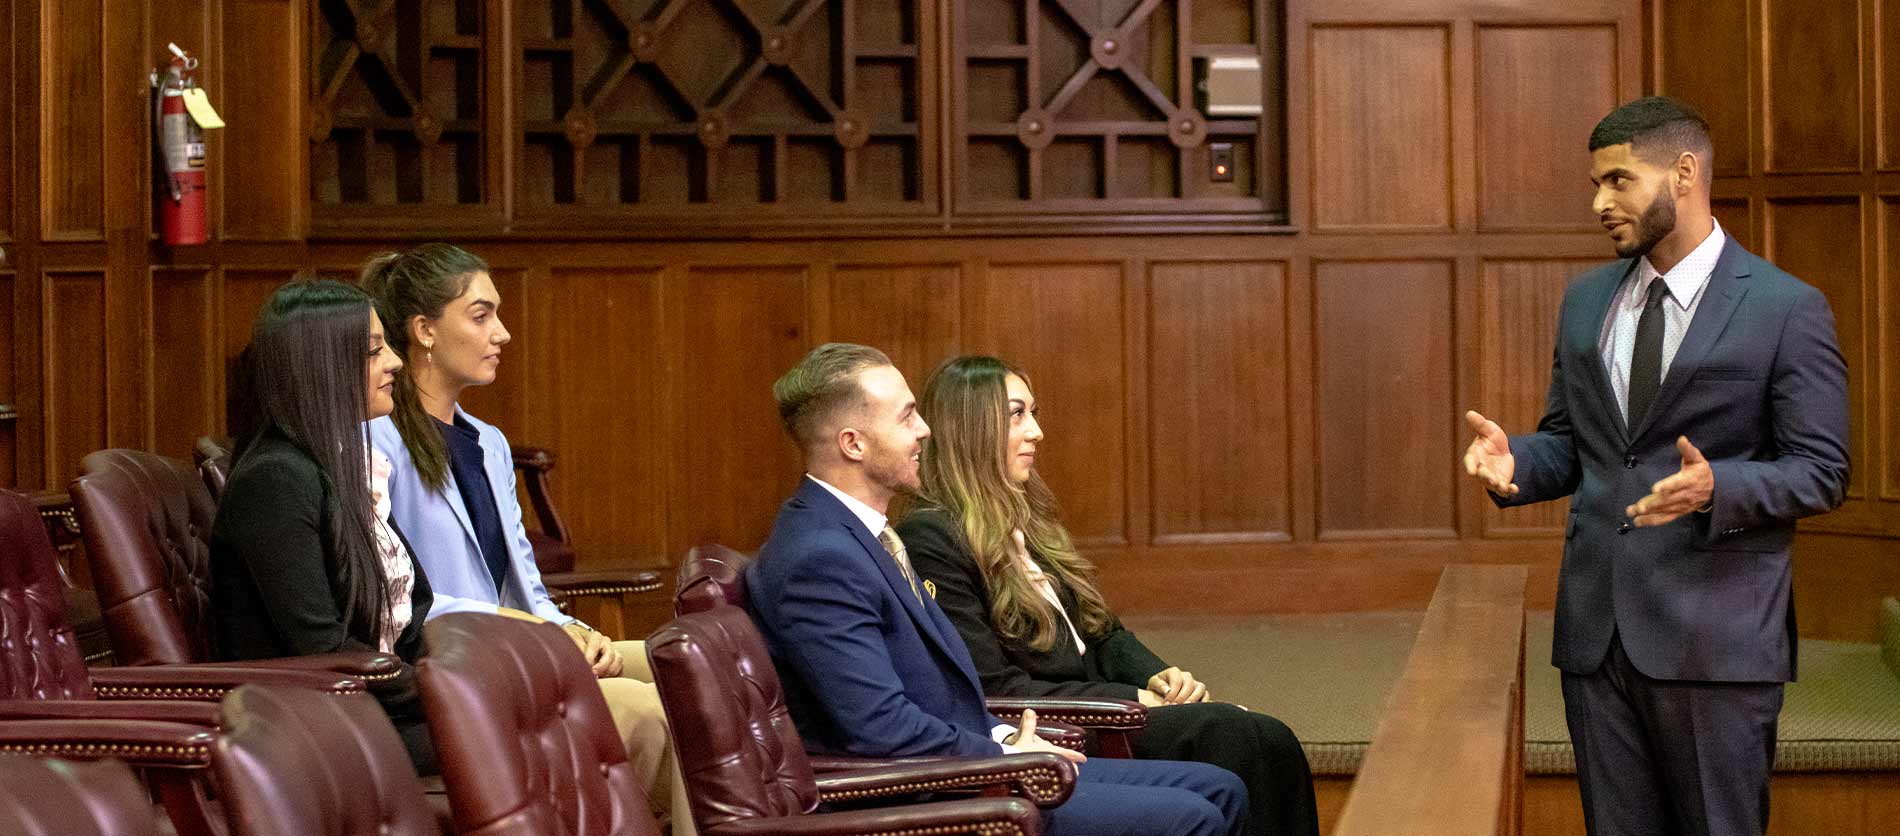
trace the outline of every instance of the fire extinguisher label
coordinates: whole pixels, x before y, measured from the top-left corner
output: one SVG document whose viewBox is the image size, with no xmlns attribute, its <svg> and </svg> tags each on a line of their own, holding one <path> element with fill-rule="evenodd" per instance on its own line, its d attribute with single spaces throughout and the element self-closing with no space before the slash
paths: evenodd
<svg viewBox="0 0 1900 836">
<path fill-rule="evenodd" d="M 186 143 L 187 164 L 192 168 L 203 168 L 205 164 L 205 145 L 201 142 Z"/>
</svg>

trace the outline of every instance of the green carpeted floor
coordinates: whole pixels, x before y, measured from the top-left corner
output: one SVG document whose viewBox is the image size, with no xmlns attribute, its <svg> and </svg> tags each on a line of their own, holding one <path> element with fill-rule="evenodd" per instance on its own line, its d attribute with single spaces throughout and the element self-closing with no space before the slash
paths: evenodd
<svg viewBox="0 0 1900 836">
<path fill-rule="evenodd" d="M 1229 618 L 1155 616 L 1126 618 L 1127 623 L 1159 656 L 1197 674 L 1218 699 L 1237 702 L 1281 718 L 1306 742 L 1317 772 L 1339 774 L 1355 770 L 1390 689 L 1400 673 L 1420 623 L 1421 613 L 1404 612 Z M 1781 723 L 1778 770 L 1900 769 L 1900 681 L 1881 659 L 1879 645 L 1803 640 L 1800 657 L 1801 681 L 1788 686 Z M 1527 621 L 1526 678 L 1527 763 L 1532 772 L 1562 772 L 1572 770 L 1557 671 L 1549 665 L 1551 618 L 1548 612 L 1532 612 Z"/>
</svg>

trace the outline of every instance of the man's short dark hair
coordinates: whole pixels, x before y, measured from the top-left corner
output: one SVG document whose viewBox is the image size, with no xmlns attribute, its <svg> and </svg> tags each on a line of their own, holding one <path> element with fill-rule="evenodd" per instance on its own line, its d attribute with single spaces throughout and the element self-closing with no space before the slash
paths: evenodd
<svg viewBox="0 0 1900 836">
<path fill-rule="evenodd" d="M 1683 151 L 1693 153 L 1701 163 L 1702 177 L 1706 183 L 1712 176 L 1714 150 L 1707 121 L 1691 106 L 1677 99 L 1665 96 L 1652 96 L 1634 100 L 1615 109 L 1596 125 L 1589 139 L 1589 150 L 1593 152 L 1601 148 L 1628 143 L 1636 156 L 1651 164 L 1670 165 Z"/>
<path fill-rule="evenodd" d="M 773 384 L 773 391 L 785 429 L 802 448 L 809 449 L 821 440 L 820 436 L 838 412 L 862 401 L 863 391 L 857 379 L 859 373 L 868 368 L 892 365 L 887 355 L 875 348 L 849 343 L 827 343 L 814 349 Z"/>
</svg>

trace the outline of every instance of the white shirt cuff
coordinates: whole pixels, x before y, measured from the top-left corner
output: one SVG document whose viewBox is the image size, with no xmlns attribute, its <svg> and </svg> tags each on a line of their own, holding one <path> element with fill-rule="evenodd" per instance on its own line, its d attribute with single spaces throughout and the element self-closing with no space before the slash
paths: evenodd
<svg viewBox="0 0 1900 836">
<path fill-rule="evenodd" d="M 1005 742 L 1009 738 L 1018 731 L 1018 727 L 1011 726 L 1007 724 L 1000 724 L 992 728 L 991 736 L 993 740 L 1001 746 L 1005 754 L 1019 754 L 1022 750 L 1015 746 Z"/>
</svg>

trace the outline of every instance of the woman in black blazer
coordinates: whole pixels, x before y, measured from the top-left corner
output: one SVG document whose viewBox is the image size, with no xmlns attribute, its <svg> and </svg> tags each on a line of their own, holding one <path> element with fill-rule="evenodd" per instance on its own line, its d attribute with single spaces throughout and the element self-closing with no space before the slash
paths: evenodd
<svg viewBox="0 0 1900 836">
<path fill-rule="evenodd" d="M 388 461 L 372 462 L 364 428 L 366 419 L 390 413 L 392 381 L 402 361 L 383 346 L 383 331 L 366 293 L 333 281 L 294 281 L 276 290 L 259 313 L 244 359 L 234 418 L 237 439 L 233 465 L 210 536 L 214 637 L 221 658 L 237 660 L 351 651 L 393 652 L 405 662 L 400 677 L 372 689 L 399 731 L 419 774 L 433 774 L 437 767 L 411 665 L 424 654 L 422 627 L 432 599 L 428 584 L 387 514 Z"/>
<path fill-rule="evenodd" d="M 1211 699 L 1205 684 L 1155 655 L 1109 611 L 1095 583 L 1093 566 L 1077 552 L 1055 513 L 1054 499 L 1034 469 L 1035 448 L 1042 435 L 1026 376 L 992 357 L 970 356 L 947 361 L 928 380 L 918 407 L 933 431 L 922 457 L 922 498 L 896 527 L 917 576 L 963 637 L 987 693 L 999 696 L 1091 696 L 1136 700 L 1150 707 L 1148 725 L 1133 747 L 1137 758 L 1202 761 L 1228 769 L 1244 780 L 1250 795 L 1248 833 L 1307 836 L 1319 832 L 1310 770 L 1297 738 L 1279 719 Z"/>
</svg>

